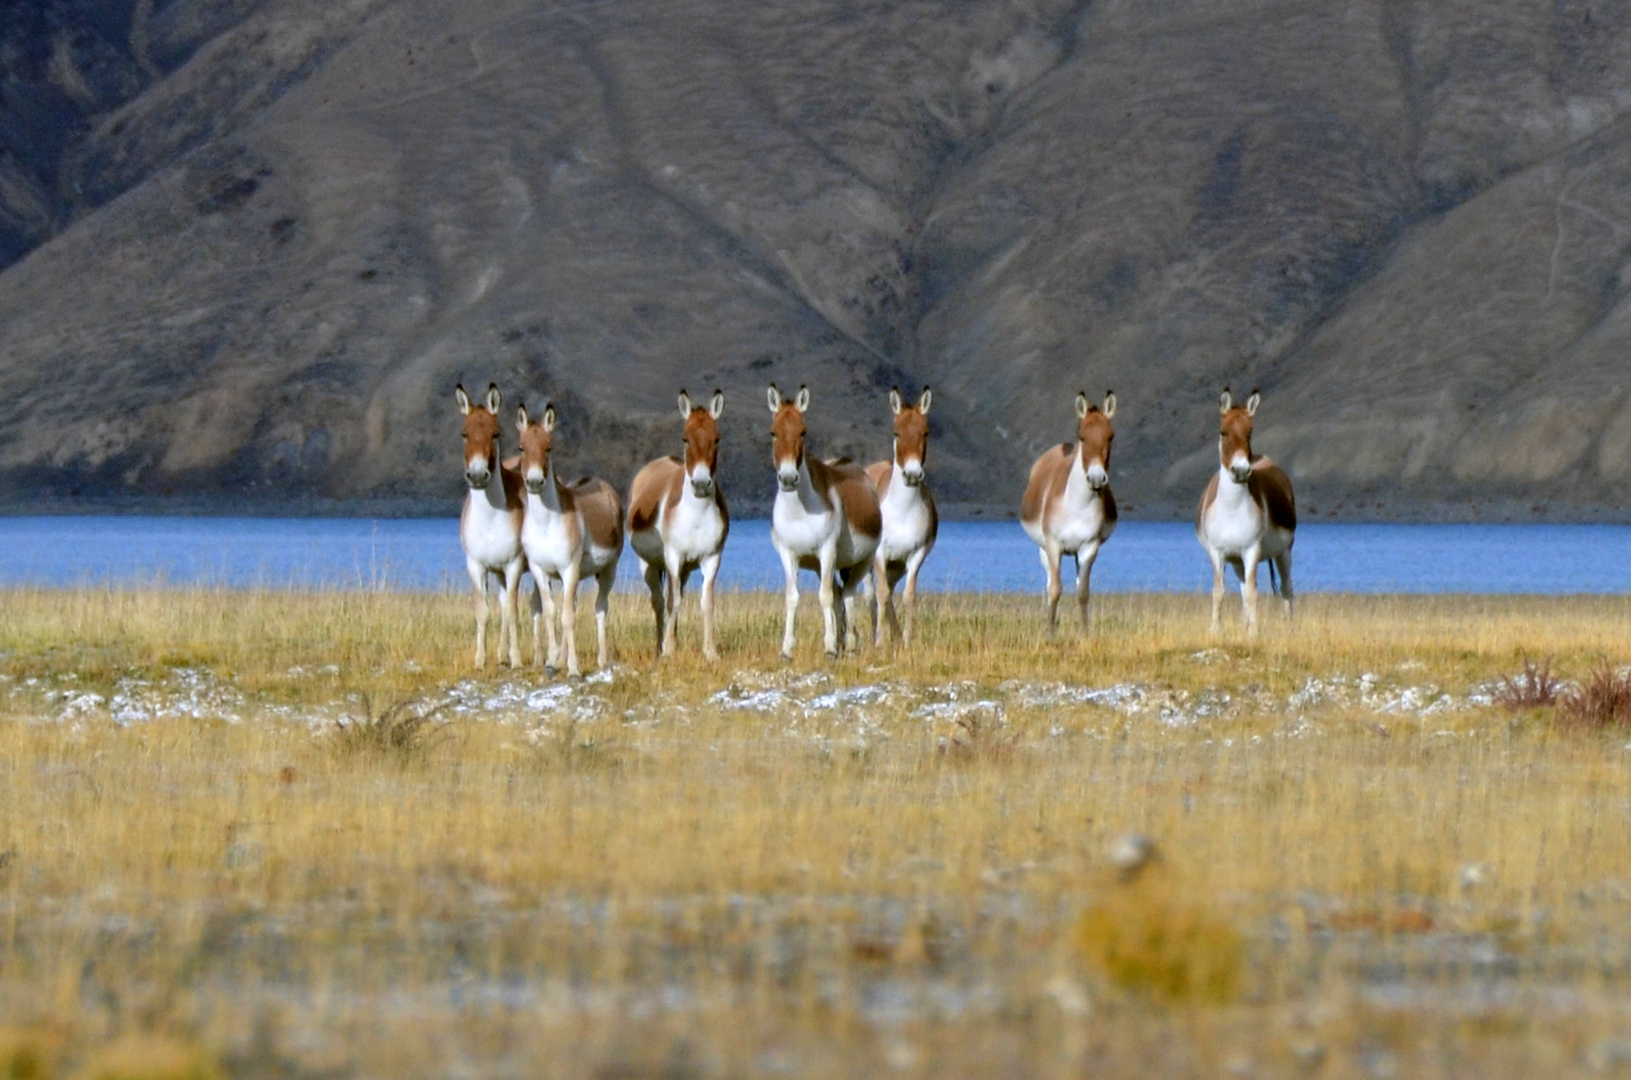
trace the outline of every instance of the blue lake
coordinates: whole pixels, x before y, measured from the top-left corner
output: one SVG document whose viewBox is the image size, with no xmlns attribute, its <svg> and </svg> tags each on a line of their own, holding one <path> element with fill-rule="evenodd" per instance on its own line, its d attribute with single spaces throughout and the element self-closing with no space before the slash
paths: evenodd
<svg viewBox="0 0 1631 1080">
<path fill-rule="evenodd" d="M 89 584 L 421 590 L 468 589 L 454 519 L 279 519 L 202 517 L 72 516 L 66 517 L 0 517 L 0 585 L 72 586 Z M 1631 592 L 1631 525 L 1377 525 L 1305 524 L 1296 533 L 1294 576 L 1298 591 L 1611 593 Z M 924 571 L 923 586 L 932 590 L 1037 591 L 1044 581 L 1036 550 L 1016 522 L 946 523 Z M 1101 553 L 1093 576 L 1096 591 L 1204 591 L 1210 588 L 1210 568 L 1187 523 L 1123 522 Z M 721 573 L 723 587 L 736 589 L 780 588 L 782 571 L 769 540 L 769 522 L 763 519 L 734 522 Z M 627 551 L 620 569 L 621 588 L 639 588 L 638 563 Z"/>
</svg>

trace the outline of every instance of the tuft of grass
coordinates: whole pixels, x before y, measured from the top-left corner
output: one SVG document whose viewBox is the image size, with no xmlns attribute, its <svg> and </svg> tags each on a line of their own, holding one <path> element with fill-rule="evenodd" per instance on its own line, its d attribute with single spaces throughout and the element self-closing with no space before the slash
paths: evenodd
<svg viewBox="0 0 1631 1080">
<path fill-rule="evenodd" d="M 1245 941 L 1232 925 L 1205 902 L 1182 895 L 1165 874 L 1147 874 L 1115 890 L 1082 914 L 1075 929 L 1075 945 L 1091 966 L 1114 986 L 1167 1003 L 1223 1005 L 1233 1002 L 1239 994 L 1245 970 Z"/>
<path fill-rule="evenodd" d="M 199 1046 L 157 1034 L 144 1033 L 125 1036 L 95 1052 L 76 1076 L 76 1080 L 224 1080 L 224 1075 L 210 1055 Z"/>
<path fill-rule="evenodd" d="M 1538 663 L 1525 654 L 1522 670 L 1515 675 L 1502 675 L 1493 696 L 1495 701 L 1509 711 L 1520 712 L 1552 706 L 1557 703 L 1562 683 L 1553 676 L 1551 656 Z"/>
<path fill-rule="evenodd" d="M 0 1080 L 48 1080 L 56 1074 L 56 1065 L 62 1049 L 63 1037 L 61 1033 L 52 1029 L 40 1027 L 0 1027 Z"/>
<path fill-rule="evenodd" d="M 1558 717 L 1560 725 L 1568 728 L 1595 732 L 1631 727 L 1631 670 L 1616 668 L 1605 659 L 1576 688 L 1561 698 Z"/>
<path fill-rule="evenodd" d="M 432 721 L 451 706 L 449 702 L 428 706 L 421 702 L 409 699 L 396 702 L 378 713 L 373 712 L 370 696 L 363 694 L 361 715 L 346 715 L 337 720 L 331 744 L 342 754 L 368 754 L 406 760 L 423 758 L 431 744 L 430 734 L 435 730 Z"/>
</svg>

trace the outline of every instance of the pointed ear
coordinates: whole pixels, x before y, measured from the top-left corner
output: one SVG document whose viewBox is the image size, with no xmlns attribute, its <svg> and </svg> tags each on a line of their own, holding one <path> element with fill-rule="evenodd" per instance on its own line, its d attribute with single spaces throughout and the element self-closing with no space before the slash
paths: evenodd
<svg viewBox="0 0 1631 1080">
<path fill-rule="evenodd" d="M 724 409 L 725 399 L 722 390 L 716 390 L 712 396 L 709 406 L 709 410 L 710 416 L 716 420 L 721 417 Z"/>
<path fill-rule="evenodd" d="M 524 434 L 530 425 L 530 420 L 528 412 L 524 404 L 517 407 L 517 426 L 519 431 Z"/>
<path fill-rule="evenodd" d="M 455 397 L 459 410 L 462 415 L 468 415 L 471 410 L 471 403 L 468 395 L 461 384 L 455 386 Z"/>
<path fill-rule="evenodd" d="M 773 384 L 768 387 L 767 394 L 767 398 L 770 411 L 774 414 L 779 411 L 782 404 L 782 398 L 779 391 L 776 386 Z"/>
<path fill-rule="evenodd" d="M 922 392 L 917 406 L 920 413 L 925 415 L 929 412 L 932 401 L 932 392 L 929 387 L 925 387 Z"/>
<path fill-rule="evenodd" d="M 1227 413 L 1232 406 L 1232 395 L 1226 387 L 1221 394 L 1219 401 L 1220 413 Z"/>
<path fill-rule="evenodd" d="M 810 392 L 807 386 L 801 386 L 794 404 L 800 413 L 806 412 L 810 403 Z"/>
<path fill-rule="evenodd" d="M 889 402 L 892 413 L 897 415 L 901 412 L 903 405 L 902 398 L 898 388 L 891 388 L 888 397 Z"/>
<path fill-rule="evenodd" d="M 1113 418 L 1117 407 L 1117 399 L 1114 392 L 1107 392 L 1102 407 L 1103 412 L 1107 418 Z"/>
<path fill-rule="evenodd" d="M 1089 403 L 1085 393 L 1078 393 L 1075 400 L 1075 409 L 1078 419 L 1085 419 L 1089 409 Z"/>
<path fill-rule="evenodd" d="M 1260 392 L 1254 390 L 1246 403 L 1245 407 L 1249 417 L 1254 417 L 1261 401 L 1261 397 Z"/>
<path fill-rule="evenodd" d="M 557 421 L 557 414 L 553 403 L 546 405 L 542 418 L 542 426 L 546 432 L 551 432 L 555 429 Z"/>
<path fill-rule="evenodd" d="M 487 408 L 496 415 L 501 405 L 501 395 L 496 383 L 490 385 L 487 397 Z"/>
<path fill-rule="evenodd" d="M 686 391 L 682 389 L 679 392 L 677 401 L 680 414 L 683 420 L 688 420 L 693 408 L 691 400 Z"/>
</svg>

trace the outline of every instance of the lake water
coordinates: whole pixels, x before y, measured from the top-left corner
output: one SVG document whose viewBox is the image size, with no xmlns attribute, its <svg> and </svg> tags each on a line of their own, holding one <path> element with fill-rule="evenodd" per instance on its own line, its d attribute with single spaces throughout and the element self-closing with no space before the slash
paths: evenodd
<svg viewBox="0 0 1631 1080">
<path fill-rule="evenodd" d="M 454 519 L 279 519 L 188 517 L 86 516 L 82 517 L 0 517 L 0 585 L 69 586 L 91 584 L 301 588 L 468 589 Z M 1309 523 L 1298 529 L 1293 577 L 1298 591 L 1631 593 L 1631 525 L 1354 525 Z M 921 585 L 930 590 L 1040 591 L 1044 580 L 1036 549 L 1015 522 L 943 523 L 936 548 L 925 566 Z M 1210 588 L 1210 567 L 1188 524 L 1125 521 L 1102 551 L 1094 572 L 1095 591 L 1204 591 Z M 734 522 L 721 573 L 723 588 L 780 589 L 782 572 L 769 540 L 769 522 L 763 519 Z M 637 560 L 627 551 L 620 567 L 620 588 L 640 588 Z M 814 574 L 804 574 L 804 586 L 814 586 Z"/>
</svg>

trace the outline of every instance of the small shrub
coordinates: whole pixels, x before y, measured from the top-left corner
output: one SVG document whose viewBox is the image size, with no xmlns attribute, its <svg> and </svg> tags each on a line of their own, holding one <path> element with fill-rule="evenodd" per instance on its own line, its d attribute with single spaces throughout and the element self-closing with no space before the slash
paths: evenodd
<svg viewBox="0 0 1631 1080">
<path fill-rule="evenodd" d="M 937 757 L 943 761 L 965 763 L 980 761 L 994 763 L 1006 762 L 1014 756 L 1018 745 L 1018 735 L 1004 730 L 1000 715 L 989 715 L 978 709 L 957 716 L 953 722 L 958 729 L 958 733 L 940 740 L 936 748 Z"/>
<path fill-rule="evenodd" d="M 1561 726 L 1590 731 L 1602 731 L 1610 729 L 1631 727 L 1631 671 L 1618 669 L 1604 661 L 1574 689 L 1560 697 L 1558 717 Z"/>
<path fill-rule="evenodd" d="M 63 1039 L 60 1033 L 48 1028 L 20 1028 L 0 1028 L 0 1080 L 49 1080 L 56 1072 L 55 1064 L 61 1052 Z"/>
<path fill-rule="evenodd" d="M 1086 960 L 1114 985 L 1167 1003 L 1225 1004 L 1236 999 L 1244 974 L 1245 951 L 1243 939 L 1231 925 L 1202 903 L 1182 901 L 1168 884 L 1147 875 L 1134 884 L 1112 892 L 1079 918 L 1074 941 Z"/>
<path fill-rule="evenodd" d="M 95 1053 L 77 1075 L 77 1080 L 223 1080 L 223 1073 L 207 1053 L 198 1046 L 154 1034 L 140 1034 L 122 1037 Z"/>
<path fill-rule="evenodd" d="M 399 701 L 378 713 L 373 712 L 370 698 L 365 694 L 362 699 L 362 712 L 360 716 L 347 715 L 337 720 L 332 745 L 343 754 L 372 754 L 402 758 L 421 758 L 429 749 L 432 720 L 451 706 L 448 702 L 428 707 L 410 700 Z"/>
<path fill-rule="evenodd" d="M 1557 703 L 1562 682 L 1553 677 L 1550 656 L 1538 664 L 1525 654 L 1522 671 L 1514 676 L 1503 676 L 1493 695 L 1495 701 L 1510 711 L 1519 712 L 1552 706 Z"/>
</svg>

